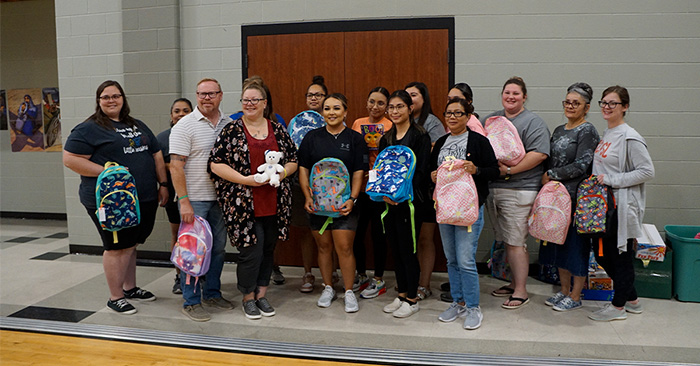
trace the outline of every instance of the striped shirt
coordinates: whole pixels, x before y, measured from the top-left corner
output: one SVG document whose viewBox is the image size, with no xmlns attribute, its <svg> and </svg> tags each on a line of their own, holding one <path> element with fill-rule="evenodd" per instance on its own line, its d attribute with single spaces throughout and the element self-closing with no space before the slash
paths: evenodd
<svg viewBox="0 0 700 366">
<path fill-rule="evenodd" d="M 195 106 L 194 111 L 181 119 L 172 129 L 170 137 L 170 153 L 188 157 L 184 169 L 186 179 L 187 193 L 190 201 L 216 201 L 216 196 L 213 183 L 207 171 L 207 167 L 210 153 L 218 136 L 223 128 L 232 120 L 219 110 L 220 119 L 215 127 Z"/>
</svg>

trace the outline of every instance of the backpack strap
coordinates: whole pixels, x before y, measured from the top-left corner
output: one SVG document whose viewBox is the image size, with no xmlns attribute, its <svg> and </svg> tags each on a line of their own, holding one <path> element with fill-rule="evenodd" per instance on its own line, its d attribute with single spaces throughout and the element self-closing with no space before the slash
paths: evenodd
<svg viewBox="0 0 700 366">
<path fill-rule="evenodd" d="M 118 238 L 117 231 L 113 231 L 113 242 L 114 244 L 118 243 Z"/>
<path fill-rule="evenodd" d="M 333 223 L 333 218 L 331 217 L 327 217 L 327 218 L 321 229 L 319 231 L 319 235 L 323 235 L 323 234 L 329 225 Z"/>
<path fill-rule="evenodd" d="M 417 249 L 416 248 L 416 242 L 415 221 L 415 211 L 414 206 L 412 202 L 412 199 L 408 199 L 408 204 L 410 212 L 411 222 L 412 235 L 413 243 L 413 253 L 415 254 Z"/>
</svg>

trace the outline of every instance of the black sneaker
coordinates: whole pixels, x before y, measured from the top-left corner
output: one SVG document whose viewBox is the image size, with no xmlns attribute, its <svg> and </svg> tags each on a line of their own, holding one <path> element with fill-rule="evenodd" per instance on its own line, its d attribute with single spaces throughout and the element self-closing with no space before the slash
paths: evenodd
<svg viewBox="0 0 700 366">
<path fill-rule="evenodd" d="M 142 301 L 152 301 L 156 300 L 156 296 L 152 293 L 150 291 L 144 290 L 138 287 L 136 287 L 128 291 L 124 290 L 123 292 L 126 299 L 134 299 Z"/>
<path fill-rule="evenodd" d="M 242 309 L 245 315 L 248 319 L 259 319 L 262 317 L 259 309 L 256 304 L 256 300 L 252 299 L 251 300 L 245 301 L 243 303 Z"/>
<path fill-rule="evenodd" d="M 172 293 L 175 294 L 182 294 L 182 292 L 180 278 L 179 274 L 177 274 L 175 275 L 174 284 L 172 289 Z"/>
<path fill-rule="evenodd" d="M 118 313 L 128 315 L 133 314 L 137 312 L 136 308 L 132 305 L 124 297 L 116 300 L 108 300 L 107 305 L 108 307 Z"/>
<path fill-rule="evenodd" d="M 257 307 L 260 311 L 262 315 L 266 317 L 270 317 L 275 315 L 275 310 L 270 304 L 268 300 L 264 297 L 263 297 L 255 301 Z"/>
</svg>

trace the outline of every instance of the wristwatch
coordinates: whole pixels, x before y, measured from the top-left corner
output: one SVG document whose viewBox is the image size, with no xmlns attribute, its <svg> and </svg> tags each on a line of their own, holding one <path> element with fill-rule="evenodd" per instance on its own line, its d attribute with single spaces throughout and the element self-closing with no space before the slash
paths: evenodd
<svg viewBox="0 0 700 366">
<path fill-rule="evenodd" d="M 354 205 L 356 205 L 357 200 L 358 199 L 352 196 L 350 196 L 350 198 L 353 202 Z"/>
<path fill-rule="evenodd" d="M 507 167 L 507 171 L 505 176 L 505 180 L 509 180 L 511 177 L 511 167 Z"/>
</svg>

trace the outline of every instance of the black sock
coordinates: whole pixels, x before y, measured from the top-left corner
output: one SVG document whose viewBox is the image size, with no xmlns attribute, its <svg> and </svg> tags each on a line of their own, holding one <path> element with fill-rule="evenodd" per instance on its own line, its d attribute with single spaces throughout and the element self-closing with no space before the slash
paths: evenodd
<svg viewBox="0 0 700 366">
<path fill-rule="evenodd" d="M 408 300 L 406 298 L 402 296 L 398 296 L 399 300 L 403 302 L 406 301 Z"/>
<path fill-rule="evenodd" d="M 416 301 L 412 301 L 407 299 L 403 300 L 408 303 L 408 304 L 412 306 L 412 305 L 416 305 L 417 302 Z"/>
</svg>

